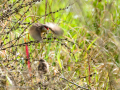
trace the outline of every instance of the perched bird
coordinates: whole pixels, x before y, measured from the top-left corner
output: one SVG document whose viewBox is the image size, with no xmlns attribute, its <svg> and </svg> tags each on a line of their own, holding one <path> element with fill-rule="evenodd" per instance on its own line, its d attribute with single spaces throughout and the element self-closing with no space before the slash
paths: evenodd
<svg viewBox="0 0 120 90">
<path fill-rule="evenodd" d="M 43 74 L 45 74 L 49 72 L 49 66 L 47 62 L 43 59 L 40 59 L 38 67 L 38 73 L 41 79 L 43 76 Z"/>
<path fill-rule="evenodd" d="M 47 30 L 51 30 L 55 35 L 62 35 L 63 34 L 63 30 L 58 26 L 56 25 L 58 24 L 50 23 L 42 24 L 38 23 L 34 23 L 30 28 L 29 31 L 30 35 L 36 40 L 41 41 L 42 39 L 41 35 L 43 32 L 47 32 Z"/>
</svg>

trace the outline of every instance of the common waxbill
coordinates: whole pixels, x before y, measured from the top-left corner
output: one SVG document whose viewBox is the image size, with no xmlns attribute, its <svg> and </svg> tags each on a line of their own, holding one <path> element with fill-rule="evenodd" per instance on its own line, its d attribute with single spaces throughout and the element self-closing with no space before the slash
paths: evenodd
<svg viewBox="0 0 120 90">
<path fill-rule="evenodd" d="M 30 35 L 36 40 L 41 41 L 42 39 L 41 35 L 43 32 L 47 32 L 47 30 L 51 30 L 55 35 L 62 35 L 63 34 L 63 30 L 56 24 L 52 23 L 41 24 L 39 23 L 35 23 L 30 27 L 29 31 Z"/>
<path fill-rule="evenodd" d="M 38 67 L 38 73 L 41 78 L 42 78 L 43 74 L 45 74 L 49 72 L 49 66 L 47 62 L 43 59 L 40 59 Z"/>
</svg>

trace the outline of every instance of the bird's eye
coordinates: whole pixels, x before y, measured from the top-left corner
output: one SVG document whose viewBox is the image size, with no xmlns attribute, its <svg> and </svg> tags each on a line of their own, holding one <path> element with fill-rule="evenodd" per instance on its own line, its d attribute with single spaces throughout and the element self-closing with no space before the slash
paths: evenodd
<svg viewBox="0 0 120 90">
<path fill-rule="evenodd" d="M 49 28 L 45 26 L 44 26 L 48 31 L 49 29 Z"/>
</svg>

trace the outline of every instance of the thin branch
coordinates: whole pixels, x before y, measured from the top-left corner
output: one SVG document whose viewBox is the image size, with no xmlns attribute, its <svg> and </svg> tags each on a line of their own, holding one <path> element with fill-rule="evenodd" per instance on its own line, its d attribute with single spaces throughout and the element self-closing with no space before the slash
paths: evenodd
<svg viewBox="0 0 120 90">
<path fill-rule="evenodd" d="M 78 85 L 78 84 L 75 83 L 66 79 L 66 78 L 59 76 L 61 78 L 70 83 L 75 85 L 80 88 L 87 90 L 89 90 L 89 89 Z"/>
</svg>

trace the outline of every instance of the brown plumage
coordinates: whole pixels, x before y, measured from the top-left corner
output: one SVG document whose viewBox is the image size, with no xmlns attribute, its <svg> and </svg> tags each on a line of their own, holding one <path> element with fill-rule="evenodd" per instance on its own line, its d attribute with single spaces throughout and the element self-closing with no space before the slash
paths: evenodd
<svg viewBox="0 0 120 90">
<path fill-rule="evenodd" d="M 35 23 L 30 27 L 29 31 L 30 35 L 36 40 L 41 41 L 42 40 L 41 33 L 46 32 L 48 31 L 46 30 L 50 30 L 56 35 L 62 35 L 63 33 L 63 31 L 60 27 L 53 23 L 39 24 L 41 23 Z"/>
<path fill-rule="evenodd" d="M 42 78 L 43 74 L 45 74 L 49 72 L 49 66 L 47 62 L 43 59 L 40 59 L 38 67 L 38 72 L 41 78 Z"/>
</svg>

